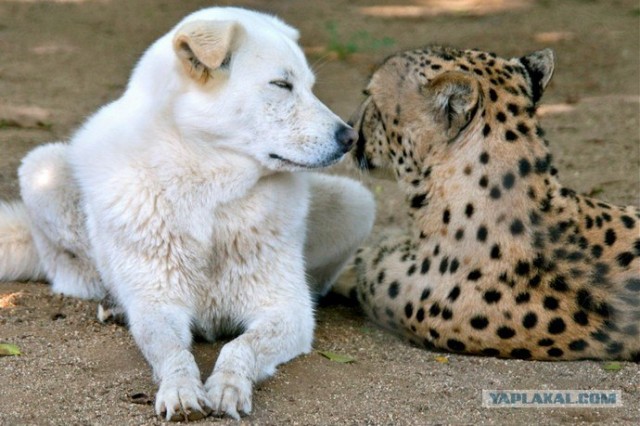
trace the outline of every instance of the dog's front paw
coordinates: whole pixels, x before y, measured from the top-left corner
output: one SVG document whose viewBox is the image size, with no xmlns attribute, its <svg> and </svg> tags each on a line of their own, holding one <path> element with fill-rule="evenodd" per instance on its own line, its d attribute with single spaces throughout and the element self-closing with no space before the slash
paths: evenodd
<svg viewBox="0 0 640 426">
<path fill-rule="evenodd" d="M 215 414 L 222 415 L 227 415 L 237 420 L 241 419 L 239 413 L 250 414 L 251 410 L 252 384 L 250 380 L 232 372 L 227 372 L 219 371 L 213 373 L 206 382 L 205 386 Z"/>
<path fill-rule="evenodd" d="M 211 413 L 211 409 L 206 392 L 203 385 L 199 379 L 186 376 L 180 376 L 178 377 L 171 377 L 162 381 L 156 396 L 155 408 L 156 414 L 170 421 L 193 421 L 202 419 Z"/>
</svg>

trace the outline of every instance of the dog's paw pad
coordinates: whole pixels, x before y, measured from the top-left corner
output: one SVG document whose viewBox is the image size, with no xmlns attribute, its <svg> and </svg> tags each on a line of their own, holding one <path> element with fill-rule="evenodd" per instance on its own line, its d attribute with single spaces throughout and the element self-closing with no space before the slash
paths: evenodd
<svg viewBox="0 0 640 426">
<path fill-rule="evenodd" d="M 217 415 L 226 415 L 235 419 L 240 419 L 240 414 L 250 414 L 251 410 L 252 386 L 251 381 L 232 372 L 214 372 L 207 381 L 205 385 L 209 398 L 212 404 L 213 412 Z"/>
<path fill-rule="evenodd" d="M 155 408 L 158 415 L 169 421 L 190 421 L 199 420 L 207 416 L 211 413 L 211 409 L 207 394 L 200 380 L 188 377 L 180 377 L 163 380 L 156 396 L 156 401 Z"/>
</svg>

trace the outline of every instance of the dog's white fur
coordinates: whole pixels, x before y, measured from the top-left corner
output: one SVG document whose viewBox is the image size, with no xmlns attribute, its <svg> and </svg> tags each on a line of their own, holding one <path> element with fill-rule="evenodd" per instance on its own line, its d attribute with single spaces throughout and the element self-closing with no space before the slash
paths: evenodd
<svg viewBox="0 0 640 426">
<path fill-rule="evenodd" d="M 0 204 L 0 280 L 39 278 L 45 273 L 55 292 L 83 298 L 101 298 L 109 292 L 124 310 L 134 338 L 153 369 L 159 384 L 155 411 L 169 419 L 198 419 L 212 410 L 236 418 L 251 411 L 252 384 L 274 373 L 276 366 L 310 350 L 314 325 L 313 294 L 325 294 L 343 265 L 371 229 L 375 207 L 370 193 L 353 180 L 303 171 L 337 162 L 354 138 L 353 132 L 311 93 L 314 78 L 296 41 L 297 31 L 273 17 L 237 8 L 210 8 L 192 14 L 148 49 L 135 69 L 123 96 L 100 110 L 75 134 L 70 143 L 52 143 L 33 150 L 24 160 L 19 172 L 23 204 Z M 213 341 L 220 334 L 241 333 L 222 349 L 211 375 L 204 384 L 190 350 L 193 331 Z"/>
</svg>

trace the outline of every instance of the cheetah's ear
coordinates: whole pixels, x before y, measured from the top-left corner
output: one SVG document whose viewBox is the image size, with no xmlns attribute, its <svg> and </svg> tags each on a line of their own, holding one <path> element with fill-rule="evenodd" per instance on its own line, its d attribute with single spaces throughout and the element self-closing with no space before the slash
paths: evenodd
<svg viewBox="0 0 640 426">
<path fill-rule="evenodd" d="M 520 62 L 524 65 L 530 77 L 532 84 L 532 97 L 534 104 L 538 102 L 541 97 L 544 90 L 547 86 L 552 77 L 555 65 L 555 60 L 553 51 L 548 48 L 527 55 L 520 58 Z"/>
<path fill-rule="evenodd" d="M 201 83 L 206 83 L 212 75 L 213 71 L 225 66 L 229 63 L 232 53 L 239 44 L 243 30 L 238 23 L 231 21 L 193 21 L 185 24 L 178 29 L 173 39 L 173 47 L 178 59 L 188 76 Z"/>
<path fill-rule="evenodd" d="M 422 90 L 435 114 L 436 122 L 442 123 L 447 136 L 451 142 L 471 121 L 477 112 L 482 99 L 477 80 L 468 74 L 456 71 L 450 71 L 439 75 L 427 83 Z"/>
</svg>

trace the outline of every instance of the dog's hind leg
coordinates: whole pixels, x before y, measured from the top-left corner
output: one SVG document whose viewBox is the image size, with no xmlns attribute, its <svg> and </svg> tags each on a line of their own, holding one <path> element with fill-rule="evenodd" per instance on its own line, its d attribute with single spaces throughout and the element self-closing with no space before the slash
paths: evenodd
<svg viewBox="0 0 640 426">
<path fill-rule="evenodd" d="M 63 143 L 52 143 L 34 149 L 25 157 L 19 170 L 19 175 L 22 198 L 28 210 L 32 226 L 32 234 L 44 272 L 51 283 L 54 292 L 76 297 L 92 299 L 103 298 L 105 292 L 97 271 L 91 259 L 88 239 L 85 229 L 84 213 L 81 209 L 80 192 L 78 186 L 73 177 L 67 159 L 68 145 Z"/>
<path fill-rule="evenodd" d="M 375 202 L 371 193 L 359 183 L 349 178 L 320 174 L 309 174 L 311 199 L 305 248 L 306 269 L 312 293 L 317 296 L 323 296 L 328 292 L 343 268 L 352 255 L 370 233 L 375 216 Z"/>
</svg>

